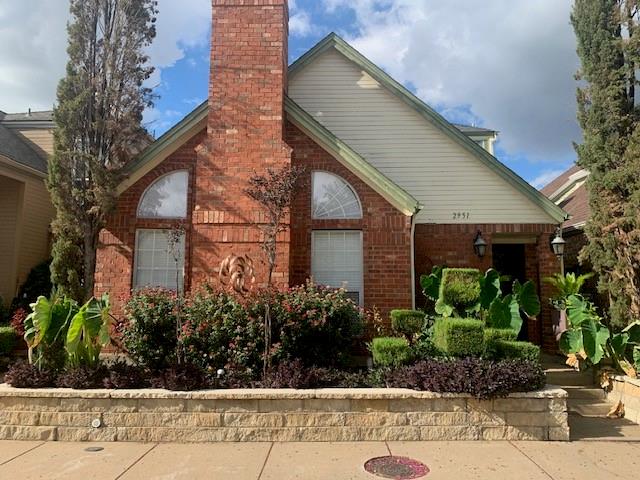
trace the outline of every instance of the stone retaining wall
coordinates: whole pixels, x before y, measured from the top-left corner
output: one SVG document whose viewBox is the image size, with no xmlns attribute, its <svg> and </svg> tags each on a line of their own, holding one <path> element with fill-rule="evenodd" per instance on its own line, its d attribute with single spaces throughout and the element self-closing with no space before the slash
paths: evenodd
<svg viewBox="0 0 640 480">
<path fill-rule="evenodd" d="M 616 376 L 611 378 L 612 388 L 607 394 L 607 401 L 616 405 L 619 401 L 623 402 L 625 409 L 625 418 L 626 418 L 636 423 L 640 423 L 640 379 L 636 379 L 626 376 Z"/>
<path fill-rule="evenodd" d="M 551 388 L 532 393 L 514 394 L 507 398 L 481 402 L 465 395 L 441 394 L 400 389 L 249 390 L 224 390 L 193 392 L 170 392 L 162 390 L 103 390 L 81 391 L 62 389 L 27 390 L 13 388 L 3 385 L 0 389 L 0 439 L 78 441 L 197 442 L 222 441 L 344 441 L 423 440 L 545 440 L 568 441 L 567 393 L 563 390 Z"/>
</svg>

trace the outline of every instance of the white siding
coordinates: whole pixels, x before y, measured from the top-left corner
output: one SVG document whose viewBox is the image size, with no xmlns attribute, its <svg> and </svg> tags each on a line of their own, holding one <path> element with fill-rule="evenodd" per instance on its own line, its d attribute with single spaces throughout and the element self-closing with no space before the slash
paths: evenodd
<svg viewBox="0 0 640 480">
<path fill-rule="evenodd" d="M 341 139 L 347 143 L 384 174 L 423 204 L 424 208 L 418 217 L 418 223 L 556 223 L 551 217 L 472 154 L 387 90 L 336 51 L 329 50 L 291 77 L 289 85 L 289 96 Z"/>
</svg>

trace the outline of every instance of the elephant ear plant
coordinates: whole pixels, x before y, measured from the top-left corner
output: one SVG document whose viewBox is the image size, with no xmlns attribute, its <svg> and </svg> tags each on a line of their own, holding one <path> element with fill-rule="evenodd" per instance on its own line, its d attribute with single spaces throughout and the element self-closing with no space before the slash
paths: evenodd
<svg viewBox="0 0 640 480">
<path fill-rule="evenodd" d="M 560 339 L 560 349 L 570 357 L 567 363 L 573 364 L 576 360 L 581 361 L 588 366 L 596 366 L 606 359 L 610 360 L 616 368 L 631 377 L 636 378 L 640 365 L 640 322 L 632 323 L 619 333 L 612 333 L 599 316 L 593 304 L 580 295 L 570 295 L 566 300 L 566 305 L 568 317 L 568 328 L 562 335 Z"/>
<path fill-rule="evenodd" d="M 25 331 L 24 338 L 29 349 L 29 362 L 40 368 L 59 370 L 68 363 L 72 366 L 85 366 L 93 368 L 98 365 L 100 350 L 110 342 L 111 317 L 109 313 L 109 299 L 107 294 L 100 299 L 93 298 L 81 307 L 75 301 L 54 293 L 50 299 L 40 296 L 31 306 L 32 311 L 26 318 L 24 322 Z"/>
<path fill-rule="evenodd" d="M 445 317 L 455 317 L 470 316 L 484 320 L 488 328 L 501 329 L 511 329 L 519 333 L 523 324 L 522 313 L 528 317 L 534 317 L 540 313 L 541 307 L 535 284 L 529 280 L 522 285 L 517 279 L 513 284 L 512 293 L 504 296 L 500 285 L 507 279 L 493 269 L 489 269 L 483 276 L 478 269 L 444 269 L 440 285 L 440 293 L 436 306 L 436 312 Z"/>
</svg>

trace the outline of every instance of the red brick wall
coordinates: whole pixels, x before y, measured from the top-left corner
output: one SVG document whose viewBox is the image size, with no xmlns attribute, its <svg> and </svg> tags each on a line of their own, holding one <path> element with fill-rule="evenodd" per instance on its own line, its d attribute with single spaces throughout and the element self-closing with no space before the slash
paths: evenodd
<svg viewBox="0 0 640 480">
<path fill-rule="evenodd" d="M 364 305 L 368 308 L 378 307 L 385 319 L 392 308 L 410 308 L 412 304 L 411 291 L 411 228 L 410 217 L 406 217 L 293 125 L 288 122 L 286 137 L 287 143 L 293 147 L 292 164 L 306 167 L 307 173 L 307 182 L 295 198 L 291 214 L 291 284 L 301 284 L 311 276 L 311 230 L 342 229 L 363 230 Z M 311 173 L 315 170 L 329 171 L 345 179 L 356 191 L 363 207 L 363 218 L 356 220 L 312 220 L 311 215 Z"/>
<path fill-rule="evenodd" d="M 551 287 L 542 281 L 543 278 L 559 271 L 559 263 L 550 248 L 549 238 L 555 231 L 555 225 L 539 224 L 466 224 L 446 225 L 416 224 L 415 241 L 416 258 L 415 259 L 417 283 L 421 274 L 430 272 L 434 265 L 445 265 L 451 267 L 466 267 L 477 268 L 483 271 L 492 266 L 492 256 L 491 245 L 494 234 L 537 235 L 537 244 L 525 245 L 525 266 L 528 279 L 532 280 L 537 284 L 543 308 L 540 317 L 527 325 L 529 340 L 543 345 L 550 350 L 555 350 L 556 346 L 551 329 L 551 308 L 548 300 L 553 293 Z M 473 243 L 478 229 L 482 232 L 483 238 L 489 243 L 485 257 L 481 259 L 474 254 Z M 416 289 L 418 306 L 423 302 L 418 284 Z"/>
<path fill-rule="evenodd" d="M 191 139 L 159 165 L 123 193 L 118 200 L 116 212 L 109 218 L 107 227 L 101 232 L 97 256 L 95 292 L 97 296 L 106 292 L 110 293 L 114 304 L 114 311 L 118 314 L 121 310 L 122 301 L 130 295 L 133 277 L 133 260 L 136 230 L 143 228 L 170 228 L 177 222 L 163 220 L 139 219 L 136 214 L 140 197 L 153 182 L 163 175 L 176 170 L 187 170 L 189 174 L 188 207 L 187 218 L 184 224 L 186 230 L 185 255 L 185 289 L 189 289 L 192 260 L 191 224 L 189 220 L 193 210 L 194 194 L 194 175 L 196 159 L 196 148 L 205 138 L 204 131 Z"/>
<path fill-rule="evenodd" d="M 199 283 L 216 277 L 221 262 L 228 254 L 249 255 L 256 261 L 258 283 L 265 284 L 267 270 L 260 244 L 260 235 L 253 222 L 262 218 L 262 210 L 246 196 L 244 190 L 250 177 L 256 173 L 263 173 L 267 167 L 277 168 L 291 164 L 291 149 L 283 142 L 283 102 L 286 82 L 288 15 L 286 0 L 213 0 L 213 23 L 208 127 L 207 140 L 199 151 L 196 169 L 195 206 L 193 217 L 193 281 Z M 279 263 L 273 278 L 276 284 L 288 286 L 288 271 L 289 243 L 288 232 L 279 237 Z"/>
</svg>

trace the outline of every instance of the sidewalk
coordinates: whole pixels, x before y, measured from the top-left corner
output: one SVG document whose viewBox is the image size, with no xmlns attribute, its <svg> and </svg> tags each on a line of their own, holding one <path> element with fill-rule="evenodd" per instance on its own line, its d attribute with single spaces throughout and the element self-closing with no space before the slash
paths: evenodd
<svg viewBox="0 0 640 480">
<path fill-rule="evenodd" d="M 379 478 L 364 472 L 363 464 L 370 458 L 392 454 L 412 457 L 425 463 L 431 470 L 425 480 L 538 480 L 589 480 L 636 479 L 640 468 L 640 442 L 584 442 L 562 443 L 540 442 L 413 442 L 329 443 L 157 444 L 111 443 L 106 444 L 21 442 L 0 441 L 0 479 L 21 479 L 109 480 L 121 479 L 192 480 L 289 480 L 342 480 Z M 84 449 L 97 446 L 105 449 L 91 454 Z"/>
</svg>

